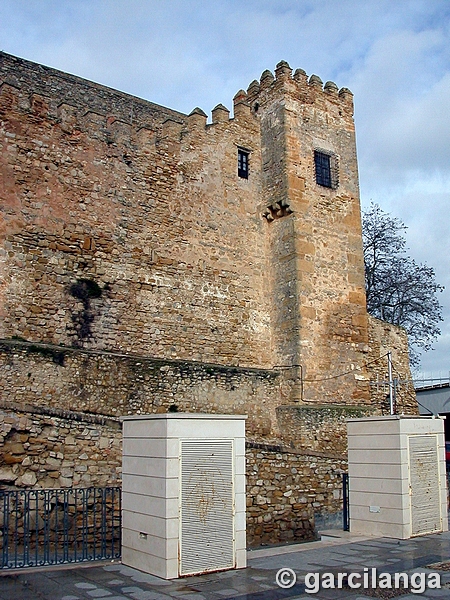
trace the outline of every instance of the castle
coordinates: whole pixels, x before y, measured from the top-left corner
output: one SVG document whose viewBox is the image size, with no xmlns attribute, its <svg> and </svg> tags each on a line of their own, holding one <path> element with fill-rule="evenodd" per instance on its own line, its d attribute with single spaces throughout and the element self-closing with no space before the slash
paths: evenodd
<svg viewBox="0 0 450 600">
<path fill-rule="evenodd" d="M 0 140 L 2 176 L 0 198 L 0 393 L 4 443 L 19 444 L 29 456 L 36 436 L 48 457 L 22 465 L 23 454 L 5 451 L 12 458 L 0 468 L 0 483 L 7 485 L 65 486 L 103 483 L 119 476 L 117 420 L 121 415 L 172 410 L 248 414 L 247 428 L 254 499 L 258 494 L 259 469 L 299 461 L 312 482 L 303 502 L 275 499 L 273 488 L 258 495 L 268 501 L 248 505 L 254 541 L 283 539 L 283 528 L 257 520 L 270 504 L 288 510 L 300 538 L 311 523 L 311 513 L 337 509 L 339 478 L 329 474 L 345 467 L 345 418 L 382 411 L 386 393 L 372 384 L 386 375 L 385 351 L 393 350 L 395 368 L 403 380 L 410 379 L 406 337 L 402 330 L 370 318 L 366 312 L 358 178 L 352 92 L 282 63 L 233 97 L 233 115 L 221 104 L 212 109 L 212 120 L 198 107 L 187 115 L 37 64 L 0 52 Z M 67 461 L 63 437 L 79 428 L 73 439 L 73 457 L 85 446 L 104 458 L 79 471 L 74 457 Z M 414 398 L 406 387 L 396 399 L 404 412 L 417 412 Z M 42 433 L 49 432 L 53 450 L 46 447 Z M 96 433 L 86 438 L 86 422 Z M 311 471 L 311 455 L 319 466 Z"/>
</svg>

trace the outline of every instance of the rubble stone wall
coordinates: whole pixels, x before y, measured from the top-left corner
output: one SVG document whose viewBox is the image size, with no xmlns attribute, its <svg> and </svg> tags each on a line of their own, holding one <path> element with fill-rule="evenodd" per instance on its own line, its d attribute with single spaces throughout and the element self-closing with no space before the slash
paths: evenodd
<svg viewBox="0 0 450 600">
<path fill-rule="evenodd" d="M 116 486 L 120 484 L 122 455 L 120 423 L 111 420 L 92 417 L 55 409 L 55 416 L 49 410 L 38 412 L 32 407 L 18 405 L 14 411 L 4 407 L 0 408 L 0 441 L 2 448 L 0 459 L 0 488 L 30 488 L 37 489 Z"/>
<path fill-rule="evenodd" d="M 390 350 L 392 357 L 392 378 L 397 382 L 395 388 L 395 411 L 399 413 L 418 415 L 419 411 L 415 393 L 409 361 L 408 340 L 407 335 L 404 329 L 369 316 L 370 353 L 368 358 L 370 362 L 371 394 L 373 404 L 381 414 L 389 414 L 390 407 L 389 392 L 389 378 L 387 354 Z"/>
<path fill-rule="evenodd" d="M 53 489 L 121 486 L 121 424 L 115 420 L 55 408 L 40 409 L 22 404 L 13 411 L 6 407 L 0 408 L 0 441 L 3 449 L 0 459 L 0 489 Z M 342 470 L 346 469 L 346 459 L 332 454 L 297 452 L 287 448 L 248 442 L 246 451 L 247 469 L 247 533 L 249 546 L 312 538 L 316 537 L 315 522 L 317 515 L 338 513 L 342 508 Z"/>
<path fill-rule="evenodd" d="M 173 405 L 181 412 L 192 412 L 238 414 L 247 414 L 247 434 L 258 439 L 279 437 L 276 408 L 280 401 L 280 388 L 283 376 L 279 371 L 233 367 L 179 360 L 155 359 L 147 357 L 65 348 L 57 346 L 32 344 L 14 340 L 0 343 L 0 397 L 12 407 L 22 403 L 34 406 L 59 408 L 118 418 L 123 415 L 165 412 Z"/>
<path fill-rule="evenodd" d="M 282 440 L 288 447 L 332 454 L 347 455 L 347 418 L 361 418 L 375 413 L 374 407 L 331 405 L 317 406 L 303 405 L 277 406 L 277 418 Z"/>
<path fill-rule="evenodd" d="M 267 469 L 267 477 L 256 479 L 281 487 L 282 497 L 269 488 L 250 496 L 257 526 L 275 518 L 272 540 L 279 540 L 288 520 L 295 537 L 310 534 L 312 508 L 335 509 L 332 451 L 345 454 L 343 426 L 347 408 L 379 411 L 384 397 L 370 385 L 379 370 L 385 348 L 393 349 L 397 368 L 407 373 L 406 337 L 388 325 L 369 329 L 365 302 L 360 210 L 352 93 L 279 62 L 274 75 L 268 71 L 233 98 L 233 116 L 222 104 L 213 109 L 211 122 L 199 107 L 187 115 L 64 73 L 0 52 L 0 399 L 8 413 L 4 474 L 11 485 L 78 485 L 113 480 L 117 475 L 119 434 L 95 433 L 105 418 L 117 419 L 122 415 L 170 410 L 248 414 L 247 433 L 252 442 L 290 445 L 294 458 L 274 458 L 270 452 L 256 469 Z M 309 489 L 314 501 L 291 502 L 288 488 L 276 478 L 277 469 L 299 469 L 290 462 L 298 461 L 305 479 L 293 477 L 299 490 Z M 328 153 L 333 166 L 333 187 L 317 184 L 314 151 Z M 248 177 L 238 176 L 239 152 L 248 154 Z M 85 414 L 91 427 L 51 411 Z M 71 465 L 76 448 L 89 459 L 79 460 L 81 471 Z M 417 412 L 417 405 L 401 396 L 404 411 Z M 267 528 L 251 535 L 260 541 L 270 533 Z M 24 417 L 26 405 L 42 416 Z M 267 504 L 253 504 L 255 496 L 272 499 Z M 42 448 L 42 432 L 50 437 Z"/>
<path fill-rule="evenodd" d="M 342 472 L 347 470 L 347 463 L 344 457 L 337 455 L 309 452 L 297 452 L 281 447 L 272 447 L 262 444 L 248 444 L 246 455 L 247 459 L 247 533 L 249 545 L 315 539 L 317 535 L 315 520 L 317 516 L 324 514 L 336 514 L 342 510 Z"/>
</svg>

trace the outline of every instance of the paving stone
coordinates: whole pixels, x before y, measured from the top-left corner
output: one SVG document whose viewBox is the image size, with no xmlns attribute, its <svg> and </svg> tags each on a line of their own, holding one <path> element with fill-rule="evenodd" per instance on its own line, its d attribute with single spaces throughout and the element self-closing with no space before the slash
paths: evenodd
<svg viewBox="0 0 450 600">
<path fill-rule="evenodd" d="M 112 591 L 111 593 L 110 591 L 100 588 L 86 592 L 90 597 L 95 598 L 100 598 L 107 597 L 112 595 Z"/>
<path fill-rule="evenodd" d="M 276 549 L 272 549 L 273 554 L 259 558 L 250 558 L 248 569 L 214 573 L 171 581 L 165 581 L 121 565 L 110 565 L 98 567 L 67 569 L 63 578 L 61 571 L 31 572 L 14 575 L 0 576 L 0 600 L 59 600 L 65 599 L 80 600 L 105 597 L 109 600 L 166 600 L 172 599 L 185 600 L 276 600 L 314 597 L 320 600 L 339 600 L 374 599 L 362 590 L 321 589 L 315 595 L 305 593 L 304 578 L 307 573 L 342 572 L 352 572 L 355 553 L 360 554 L 361 564 L 356 565 L 354 572 L 362 573 L 365 566 L 370 567 L 374 560 L 381 565 L 376 572 L 405 572 L 410 576 L 414 573 L 429 573 L 434 571 L 426 566 L 438 561 L 435 556 L 449 557 L 450 553 L 450 533 L 439 536 L 428 536 L 429 544 L 410 542 L 404 552 L 403 561 L 396 560 L 392 544 L 377 544 L 377 551 L 360 543 L 348 543 L 335 547 L 324 544 L 323 550 L 314 549 L 278 554 Z M 276 568 L 286 560 L 298 576 L 296 587 L 289 590 L 282 590 L 275 585 Z M 421 595 L 407 594 L 399 598 L 420 598 L 428 599 L 449 597 L 450 591 L 447 587 L 440 590 L 427 590 Z M 440 575 L 448 580 L 450 572 L 441 571 Z M 404 569 L 401 563 L 409 563 L 412 568 Z M 326 564 L 320 564 L 320 554 L 324 556 Z M 339 563 L 330 567 L 329 562 Z M 348 563 L 344 564 L 347 553 Z M 120 573 L 120 578 L 112 576 Z M 316 564 L 312 564 L 313 557 Z"/>
</svg>

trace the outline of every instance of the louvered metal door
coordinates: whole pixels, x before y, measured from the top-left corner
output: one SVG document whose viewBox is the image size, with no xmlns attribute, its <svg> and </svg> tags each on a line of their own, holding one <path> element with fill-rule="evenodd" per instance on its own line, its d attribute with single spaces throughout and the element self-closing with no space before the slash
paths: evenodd
<svg viewBox="0 0 450 600">
<path fill-rule="evenodd" d="M 179 574 L 183 575 L 235 568 L 234 538 L 234 495 L 233 466 L 233 440 L 181 440 L 180 509 L 180 530 Z"/>
<path fill-rule="evenodd" d="M 437 439 L 437 435 L 414 435 L 409 437 L 409 462 L 411 505 L 411 536 L 419 535 L 443 530 L 440 500 L 440 483 Z"/>
</svg>

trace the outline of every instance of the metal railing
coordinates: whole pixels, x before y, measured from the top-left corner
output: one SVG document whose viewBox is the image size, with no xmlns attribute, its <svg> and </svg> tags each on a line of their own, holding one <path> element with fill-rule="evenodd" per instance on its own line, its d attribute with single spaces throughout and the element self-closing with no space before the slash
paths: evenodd
<svg viewBox="0 0 450 600">
<path fill-rule="evenodd" d="M 31 490 L 0 490 L 0 568 L 4 569 L 58 564 L 119 558 L 121 554 L 121 490 L 118 486 L 104 488 L 86 488 Z"/>
<path fill-rule="evenodd" d="M 349 531 L 350 527 L 349 499 L 349 478 L 348 473 L 342 473 L 343 491 L 343 531 Z"/>
</svg>

